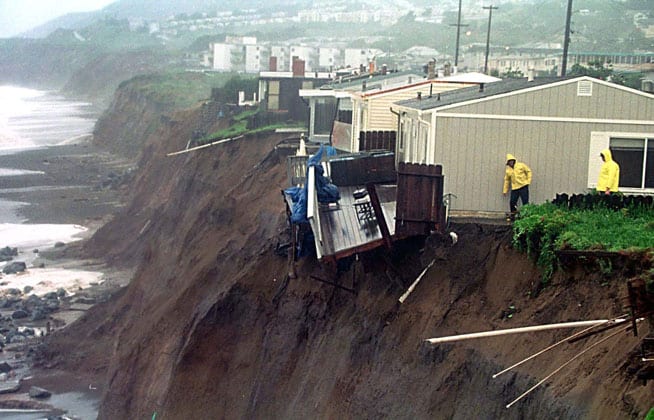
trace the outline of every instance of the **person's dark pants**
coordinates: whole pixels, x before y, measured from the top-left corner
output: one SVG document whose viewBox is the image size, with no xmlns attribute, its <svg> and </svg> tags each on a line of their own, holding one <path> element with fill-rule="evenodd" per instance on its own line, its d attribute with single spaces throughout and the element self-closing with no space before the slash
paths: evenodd
<svg viewBox="0 0 654 420">
<path fill-rule="evenodd" d="M 517 204 L 519 197 L 523 205 L 529 204 L 529 189 L 527 185 L 515 190 L 511 190 L 510 201 L 510 211 L 512 214 L 517 212 Z"/>
</svg>

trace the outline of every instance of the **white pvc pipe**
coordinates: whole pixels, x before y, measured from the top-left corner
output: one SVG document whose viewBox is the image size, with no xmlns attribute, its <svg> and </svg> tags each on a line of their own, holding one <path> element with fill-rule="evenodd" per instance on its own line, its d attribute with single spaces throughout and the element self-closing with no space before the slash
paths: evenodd
<svg viewBox="0 0 654 420">
<path fill-rule="evenodd" d="M 174 156 L 202 149 L 216 145 L 222 144 L 230 141 L 237 140 L 244 137 L 241 135 L 236 137 L 224 139 L 216 141 L 202 145 L 186 149 L 179 151 L 168 153 L 167 156 Z"/>
<path fill-rule="evenodd" d="M 436 344 L 449 342 L 460 341 L 470 339 L 481 338 L 505 335 L 546 330 L 566 328 L 586 327 L 596 325 L 604 324 L 609 322 L 618 323 L 626 322 L 629 319 L 621 318 L 610 320 L 606 319 L 602 320 L 598 320 L 580 321 L 532 326 L 481 332 L 458 335 L 441 337 L 426 339 L 426 341 L 432 344 Z"/>
<path fill-rule="evenodd" d="M 435 263 L 436 260 L 432 260 L 428 265 L 420 274 L 407 290 L 399 299 L 399 303 L 403 303 L 408 297 L 412 292 L 431 266 Z"/>
<path fill-rule="evenodd" d="M 593 329 L 598 324 L 595 324 L 580 331 L 559 341 L 524 359 L 497 373 L 491 377 L 495 378 L 499 376 L 526 362 L 531 360 L 540 355 L 566 342 L 587 332 Z M 611 320 L 612 323 L 615 320 Z"/>
<path fill-rule="evenodd" d="M 627 327 L 617 331 L 605 337 L 600 340 L 589 346 L 553 371 L 540 381 L 522 394 L 510 403 L 506 405 L 506 408 L 509 408 L 542 384 L 565 367 L 572 362 L 593 348 L 601 344 L 611 338 L 623 332 L 627 331 L 632 327 Z M 638 322 L 643 318 L 635 320 Z"/>
</svg>

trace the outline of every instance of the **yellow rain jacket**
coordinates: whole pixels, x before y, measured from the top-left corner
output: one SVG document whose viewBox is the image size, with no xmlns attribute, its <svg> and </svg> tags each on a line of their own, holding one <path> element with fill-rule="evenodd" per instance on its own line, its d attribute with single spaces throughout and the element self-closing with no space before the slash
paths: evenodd
<svg viewBox="0 0 654 420">
<path fill-rule="evenodd" d="M 604 149 L 601 153 L 604 158 L 604 162 L 601 167 L 597 183 L 597 191 L 604 192 L 608 189 L 612 192 L 617 192 L 618 190 L 620 169 L 618 164 L 612 159 L 612 155 L 610 149 Z"/>
<path fill-rule="evenodd" d="M 525 164 L 517 161 L 515 157 L 511 154 L 506 154 L 506 163 L 510 160 L 516 160 L 513 168 L 507 165 L 504 180 L 503 194 L 509 192 L 509 185 L 512 190 L 516 190 L 530 184 L 532 179 L 532 170 Z"/>
</svg>

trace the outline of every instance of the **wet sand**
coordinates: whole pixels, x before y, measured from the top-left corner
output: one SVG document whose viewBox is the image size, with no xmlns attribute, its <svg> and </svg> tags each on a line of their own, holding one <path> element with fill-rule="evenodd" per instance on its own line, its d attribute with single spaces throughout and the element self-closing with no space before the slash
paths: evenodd
<svg viewBox="0 0 654 420">
<path fill-rule="evenodd" d="M 105 152 L 89 143 L 57 146 L 22 151 L 14 154 L 0 154 L 0 173 L 23 171 L 17 175 L 0 177 L 0 207 L 4 210 L 12 210 L 17 213 L 11 223 L 80 224 L 88 229 L 82 236 L 89 237 L 119 210 L 127 193 L 133 162 Z M 91 412 L 96 411 L 102 389 L 96 378 L 76 377 L 75 374 L 48 370 L 30 370 L 27 365 L 19 374 L 28 376 L 20 382 L 20 391 L 0 395 L 0 407 L 4 408 L 17 406 L 21 408 L 56 407 L 45 415 L 60 414 L 67 411 L 84 418 Z M 130 280 L 133 273 L 113 270 L 100 261 L 82 259 L 80 242 L 74 242 L 65 246 L 40 252 L 34 264 L 42 263 L 49 267 L 58 267 L 103 272 L 102 282 L 77 294 L 87 302 L 101 302 Z M 78 303 L 63 304 L 60 311 L 52 314 L 50 324 L 59 329 L 71 323 L 93 305 Z M 29 363 L 30 348 L 41 344 L 42 339 L 36 337 L 22 345 L 5 348 L 2 359 L 15 366 Z M 40 402 L 26 395 L 32 385 L 42 387 L 52 392 L 53 396 Z M 44 418 L 44 413 L 0 413 L 0 418 Z M 0 237 L 0 248 L 5 245 Z"/>
<path fill-rule="evenodd" d="M 22 175 L 0 177 L 0 199 L 29 203 L 19 208 L 20 215 L 32 223 L 49 223 L 96 224 L 112 214 L 121 206 L 120 197 L 125 192 L 126 184 L 120 184 L 129 178 L 129 172 L 133 164 L 126 159 L 117 157 L 101 150 L 87 142 L 82 144 L 58 146 L 27 150 L 13 154 L 0 155 L 0 168 L 33 171 Z"/>
</svg>

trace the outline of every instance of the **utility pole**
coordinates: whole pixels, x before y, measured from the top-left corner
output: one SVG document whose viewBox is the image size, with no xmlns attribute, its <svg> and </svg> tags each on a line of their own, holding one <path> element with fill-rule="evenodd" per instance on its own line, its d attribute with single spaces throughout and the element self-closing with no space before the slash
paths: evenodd
<svg viewBox="0 0 654 420">
<path fill-rule="evenodd" d="M 461 22 L 462 0 L 459 0 L 458 11 L 458 17 L 457 24 L 450 24 L 450 26 L 456 26 L 457 28 L 456 42 L 455 55 L 455 59 L 454 66 L 457 67 L 458 65 L 459 46 L 460 36 L 460 28 L 463 26 L 469 26 L 467 25 L 462 25 Z"/>
<path fill-rule="evenodd" d="M 490 6 L 483 6 L 483 9 L 488 9 L 489 11 L 488 27 L 486 43 L 485 59 L 484 70 L 484 74 L 488 74 L 488 63 L 489 51 L 490 35 L 491 29 L 492 11 L 498 9 L 498 7 L 496 7 L 491 4 Z"/>
<path fill-rule="evenodd" d="M 563 53 L 561 72 L 561 77 L 565 77 L 566 73 L 568 50 L 569 45 L 570 41 L 570 28 L 571 24 L 572 4 L 573 0 L 568 0 L 566 19 L 564 40 Z"/>
</svg>

